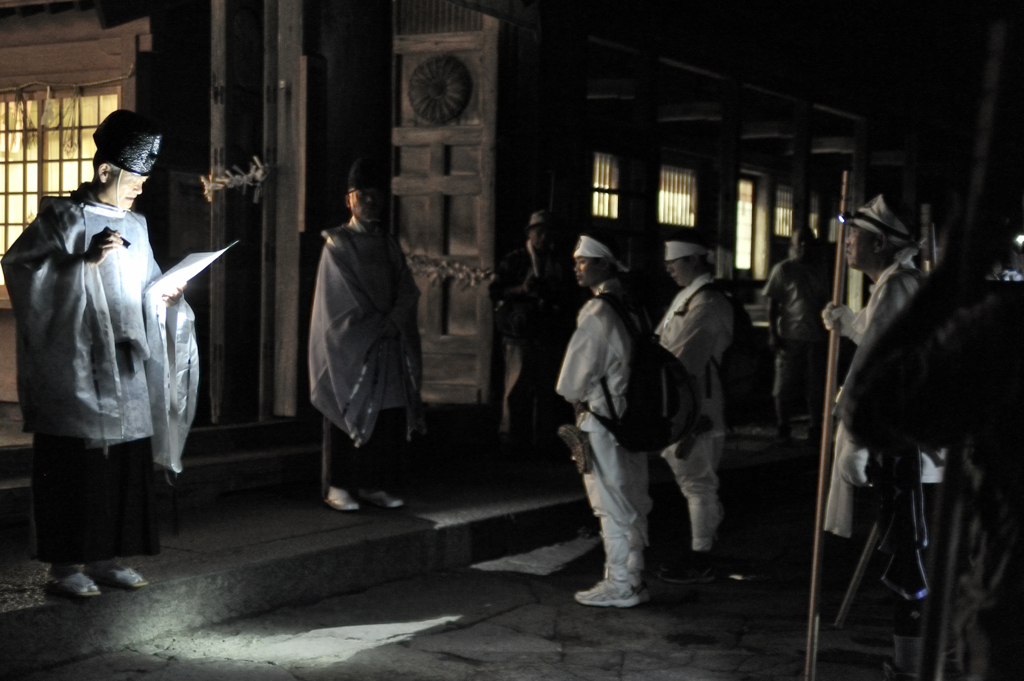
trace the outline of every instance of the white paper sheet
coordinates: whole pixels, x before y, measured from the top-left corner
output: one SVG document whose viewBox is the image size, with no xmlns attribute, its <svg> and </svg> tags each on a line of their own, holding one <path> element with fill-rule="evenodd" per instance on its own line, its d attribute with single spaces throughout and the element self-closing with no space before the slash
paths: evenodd
<svg viewBox="0 0 1024 681">
<path fill-rule="evenodd" d="M 148 286 L 148 291 L 163 291 L 167 287 L 178 288 L 197 275 L 238 242 L 237 240 L 223 249 L 215 252 L 205 252 L 189 254 L 176 265 L 165 272 Z"/>
</svg>

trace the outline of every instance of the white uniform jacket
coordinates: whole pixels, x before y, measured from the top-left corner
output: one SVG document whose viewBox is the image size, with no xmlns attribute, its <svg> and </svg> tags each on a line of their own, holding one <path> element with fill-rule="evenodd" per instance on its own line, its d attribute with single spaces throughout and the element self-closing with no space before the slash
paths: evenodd
<svg viewBox="0 0 1024 681">
<path fill-rule="evenodd" d="M 858 347 L 851 362 L 840 398 L 835 413 L 842 413 L 848 388 L 856 381 L 857 375 L 865 363 L 873 345 L 900 312 L 917 292 L 923 275 L 910 260 L 901 260 L 898 255 L 896 262 L 884 270 L 873 287 L 867 306 L 857 313 L 850 328 L 841 327 L 841 333 L 857 343 Z M 866 473 L 869 453 L 853 441 L 844 423 L 840 421 L 837 427 L 835 439 L 835 454 L 824 529 L 845 538 L 851 536 L 853 525 L 853 487 L 868 485 Z M 940 474 L 929 457 L 922 457 L 923 477 L 926 482 L 932 482 L 934 477 Z"/>
<path fill-rule="evenodd" d="M 1 259 L 17 322 L 18 388 L 26 432 L 82 438 L 90 448 L 153 436 L 154 461 L 177 472 L 181 470 L 181 452 L 195 412 L 199 373 L 193 311 L 183 300 L 168 309 L 158 293 L 147 288 L 161 273 L 150 246 L 146 221 L 141 215 L 95 202 L 85 185 L 69 198 L 44 197 L 38 216 Z M 83 257 L 93 236 L 107 227 L 119 232 L 131 246 L 111 252 L 100 265 L 90 265 Z M 175 333 L 166 333 L 169 319 Z"/>
<path fill-rule="evenodd" d="M 621 417 L 626 407 L 625 393 L 628 386 L 632 340 L 623 322 L 610 304 L 595 297 L 583 305 L 577 317 L 577 327 L 568 345 L 555 391 L 571 403 L 586 402 L 590 410 L 605 417 L 612 416 L 600 380 L 605 377 L 613 402 L 615 414 Z M 581 412 L 576 426 L 587 433 L 604 427 L 590 412 Z M 597 287 L 596 294 L 607 293 L 622 297 L 624 291 L 619 279 L 610 279 Z"/>
<path fill-rule="evenodd" d="M 733 333 L 733 314 L 731 305 L 721 292 L 711 289 L 698 290 L 705 285 L 713 283 L 713 274 L 705 273 L 697 278 L 677 294 L 657 328 L 661 345 L 678 357 L 691 375 L 695 377 L 700 387 L 702 413 L 710 417 L 714 425 L 713 433 L 725 435 L 724 403 L 724 395 L 719 373 L 715 365 L 721 363 L 723 354 L 732 341 Z"/>
</svg>

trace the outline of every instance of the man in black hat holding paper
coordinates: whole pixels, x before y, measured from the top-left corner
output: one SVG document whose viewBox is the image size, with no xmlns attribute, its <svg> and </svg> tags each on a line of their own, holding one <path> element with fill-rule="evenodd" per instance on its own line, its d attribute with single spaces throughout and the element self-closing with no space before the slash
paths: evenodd
<svg viewBox="0 0 1024 681">
<path fill-rule="evenodd" d="M 114 562 L 117 557 L 159 553 L 152 485 L 154 460 L 178 471 L 182 445 L 194 414 L 198 367 L 192 311 L 182 299 L 181 289 L 150 286 L 161 274 L 150 247 L 146 219 L 131 210 L 156 161 L 162 138 L 149 120 L 131 111 L 119 110 L 109 115 L 95 131 L 94 178 L 67 197 L 44 197 L 37 217 L 1 260 L 18 327 L 18 384 L 25 431 L 34 433 L 32 487 L 36 558 L 51 564 L 49 590 L 70 597 L 97 596 L 101 585 L 132 590 L 148 583 L 138 572 Z"/>
</svg>

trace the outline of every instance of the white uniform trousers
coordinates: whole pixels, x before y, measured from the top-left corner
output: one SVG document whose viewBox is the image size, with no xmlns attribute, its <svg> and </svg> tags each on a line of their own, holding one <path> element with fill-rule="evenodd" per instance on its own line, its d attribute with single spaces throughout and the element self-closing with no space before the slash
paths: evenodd
<svg viewBox="0 0 1024 681">
<path fill-rule="evenodd" d="M 713 430 L 696 437 L 685 459 L 676 458 L 677 445 L 670 446 L 662 452 L 662 457 L 667 461 L 682 492 L 687 501 L 691 524 L 692 550 L 706 552 L 712 549 L 718 527 L 725 515 L 718 496 L 719 481 L 717 470 L 722 457 L 725 439 L 724 432 Z"/>
<path fill-rule="evenodd" d="M 648 543 L 647 517 L 652 507 L 652 501 L 648 492 L 648 463 L 646 454 L 635 454 L 623 449 L 605 428 L 599 425 L 588 434 L 594 457 L 592 472 L 583 476 L 588 498 L 595 515 L 599 518 L 606 557 L 606 578 L 639 586 L 642 582 L 642 573 L 644 566 L 643 551 Z"/>
</svg>

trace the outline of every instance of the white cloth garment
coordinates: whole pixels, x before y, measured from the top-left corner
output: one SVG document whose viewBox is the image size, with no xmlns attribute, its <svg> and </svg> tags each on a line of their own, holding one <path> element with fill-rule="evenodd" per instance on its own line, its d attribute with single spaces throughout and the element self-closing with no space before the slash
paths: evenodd
<svg viewBox="0 0 1024 681">
<path fill-rule="evenodd" d="M 605 378 L 612 398 L 615 414 L 622 415 L 626 407 L 625 395 L 629 376 L 629 362 L 632 349 L 632 340 L 626 328 L 610 305 L 596 297 L 584 303 L 577 317 L 577 328 L 569 342 L 556 386 L 556 392 L 571 403 L 587 402 L 590 410 L 603 416 L 612 417 L 601 384 L 601 377 Z M 576 426 L 585 433 L 602 427 L 600 422 L 589 412 L 582 412 Z M 622 297 L 624 291 L 619 279 L 610 279 L 597 287 L 596 294 L 606 293 Z"/>
<path fill-rule="evenodd" d="M 161 274 L 152 253 L 144 216 L 96 202 L 84 185 L 69 198 L 44 197 L 38 216 L 2 258 L 3 269 L 18 325 L 18 385 L 26 432 L 82 438 L 90 448 L 153 437 L 154 462 L 177 472 L 181 471 L 181 454 L 195 411 L 199 372 L 193 312 L 184 299 L 168 309 L 157 291 L 147 291 L 147 286 Z M 108 227 L 120 233 L 131 245 L 111 252 L 99 266 L 90 265 L 83 257 L 94 235 Z"/>
<path fill-rule="evenodd" d="M 606 557 L 606 578 L 638 586 L 642 582 L 643 550 L 648 543 L 647 520 L 652 504 L 648 491 L 647 456 L 628 452 L 622 448 L 608 430 L 589 413 L 583 411 L 576 425 L 588 434 L 594 457 L 593 470 L 583 476 L 587 495 L 595 515 L 600 519 Z M 578 326 L 569 343 L 555 390 L 571 403 L 588 402 L 591 410 L 606 416 L 611 416 L 599 381 L 606 377 L 617 415 L 623 413 L 626 405 L 624 394 L 627 386 L 632 342 L 627 330 L 615 311 L 605 302 L 595 298 L 585 304 L 577 317 Z M 615 278 L 597 287 L 596 293 L 623 294 L 621 283 Z"/>
<path fill-rule="evenodd" d="M 714 262 L 714 254 L 705 247 L 695 243 L 682 241 L 667 241 L 665 244 L 665 261 L 670 261 L 685 257 L 692 255 L 704 255 L 709 262 Z"/>
<path fill-rule="evenodd" d="M 701 397 L 701 411 L 712 420 L 712 429 L 697 436 L 682 459 L 676 457 L 679 444 L 672 445 L 661 453 L 669 465 L 688 504 L 691 522 L 692 548 L 696 551 L 709 551 L 712 547 L 716 531 L 724 515 L 718 496 L 719 479 L 716 472 L 721 459 L 725 437 L 724 395 L 718 371 L 712 361 L 720 363 L 725 350 L 732 341 L 733 329 L 732 306 L 722 293 L 716 290 L 704 288 L 713 282 L 713 275 L 705 272 L 679 292 L 657 328 L 661 345 L 677 356 L 686 368 L 697 380 Z"/>
<path fill-rule="evenodd" d="M 397 241 L 378 226 L 369 228 L 353 218 L 350 223 L 322 232 L 325 240 L 318 271 L 311 318 L 308 363 L 312 404 L 336 426 L 348 434 L 359 447 L 371 438 L 379 411 L 389 408 L 406 408 L 408 435 L 425 430 L 420 392 L 422 373 L 420 339 L 417 321 L 417 307 L 420 294 Z M 398 329 L 397 337 L 389 337 L 388 331 L 392 326 Z"/>
<path fill-rule="evenodd" d="M 918 290 L 923 275 L 909 260 L 901 259 L 898 252 L 896 261 L 882 272 L 872 289 L 867 306 L 855 315 L 852 324 L 842 326 L 841 333 L 858 344 L 836 407 L 837 413 L 841 413 L 846 391 L 856 380 L 858 373 L 864 365 L 873 345 Z M 836 430 L 833 467 L 824 523 L 824 529 L 839 536 L 850 537 L 853 527 L 854 487 L 867 485 L 868 451 L 853 442 L 844 424 L 840 422 Z M 922 464 L 929 467 L 924 471 L 928 479 L 933 479 L 939 472 L 928 457 L 922 457 Z"/>
<path fill-rule="evenodd" d="M 606 245 L 587 235 L 581 235 L 576 247 L 573 253 L 573 257 L 587 257 L 602 258 L 607 260 L 614 264 L 622 272 L 629 272 L 629 267 L 617 259 L 613 253 Z"/>
</svg>

